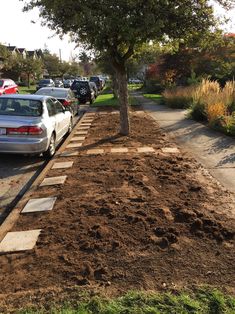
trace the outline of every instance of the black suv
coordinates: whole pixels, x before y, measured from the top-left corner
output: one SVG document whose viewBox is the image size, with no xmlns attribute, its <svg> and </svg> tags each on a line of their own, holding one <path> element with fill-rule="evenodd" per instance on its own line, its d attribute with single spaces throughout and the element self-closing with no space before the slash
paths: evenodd
<svg viewBox="0 0 235 314">
<path fill-rule="evenodd" d="M 79 101 L 79 102 L 84 104 L 88 101 L 91 105 L 95 99 L 95 95 L 94 91 L 92 87 L 88 81 L 74 80 L 74 81 L 70 87 Z"/>
</svg>

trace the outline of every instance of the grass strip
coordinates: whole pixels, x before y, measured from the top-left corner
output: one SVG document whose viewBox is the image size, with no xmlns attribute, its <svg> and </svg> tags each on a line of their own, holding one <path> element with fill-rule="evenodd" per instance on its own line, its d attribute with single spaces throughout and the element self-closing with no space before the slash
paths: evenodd
<svg viewBox="0 0 235 314">
<path fill-rule="evenodd" d="M 31 85 L 29 89 L 27 86 L 20 86 L 19 89 L 19 93 L 22 94 L 34 94 L 36 91 L 36 85 L 32 85 L 32 87 Z"/>
<path fill-rule="evenodd" d="M 96 296 L 88 300 L 82 301 L 73 306 L 69 305 L 65 305 L 64 307 L 50 309 L 49 311 L 44 309 L 38 310 L 24 310 L 17 313 L 26 314 L 42 314 L 47 313 L 58 314 L 56 313 L 65 314 L 189 314 L 235 314 L 235 297 L 227 296 L 217 290 L 199 290 L 194 293 L 188 293 L 184 292 L 180 293 L 148 293 L 130 292 L 122 297 L 111 299 L 106 299 Z"/>
</svg>

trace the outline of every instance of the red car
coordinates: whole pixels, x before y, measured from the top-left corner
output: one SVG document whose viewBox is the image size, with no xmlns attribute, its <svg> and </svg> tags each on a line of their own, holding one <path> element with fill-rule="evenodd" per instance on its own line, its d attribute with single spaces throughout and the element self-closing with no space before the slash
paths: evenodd
<svg viewBox="0 0 235 314">
<path fill-rule="evenodd" d="M 14 81 L 10 79 L 0 79 L 0 95 L 5 94 L 14 94 L 19 92 L 18 89 L 18 87 Z"/>
</svg>

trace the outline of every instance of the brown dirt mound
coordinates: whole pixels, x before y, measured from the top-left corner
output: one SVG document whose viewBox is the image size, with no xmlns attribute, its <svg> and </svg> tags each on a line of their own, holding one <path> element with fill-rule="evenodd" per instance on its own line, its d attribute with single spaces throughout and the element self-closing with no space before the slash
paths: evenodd
<svg viewBox="0 0 235 314">
<path fill-rule="evenodd" d="M 50 213 L 40 213 L 21 216 L 14 228 L 16 230 L 42 229 L 36 248 L 30 252 L 0 256 L 0 286 L 2 306 L 9 306 L 5 295 L 16 306 L 28 304 L 29 291 L 41 291 L 51 286 L 63 290 L 74 285 L 103 292 L 110 296 L 119 294 L 130 289 L 145 290 L 177 289 L 207 284 L 226 289 L 231 293 L 235 292 L 234 287 L 235 278 L 234 267 L 235 262 L 234 245 L 234 218 L 231 213 L 231 200 L 228 192 L 224 191 L 192 158 L 184 154 L 172 155 L 159 153 L 155 154 L 120 154 L 86 155 L 83 150 L 93 147 L 138 147 L 150 145 L 157 150 L 163 147 L 176 146 L 170 140 L 147 115 L 136 113 L 132 115 L 132 134 L 129 138 L 117 136 L 118 122 L 118 115 L 98 116 L 95 120 L 80 156 L 73 158 L 59 158 L 74 161 L 74 167 L 65 171 L 68 177 L 64 186 L 50 187 L 42 187 L 32 193 L 32 197 L 58 196 L 58 200 Z M 65 170 L 50 170 L 48 176 L 64 174 Z M 60 298 L 58 293 L 51 293 L 49 298 L 55 301 Z M 22 297 L 22 290 L 28 297 Z"/>
</svg>

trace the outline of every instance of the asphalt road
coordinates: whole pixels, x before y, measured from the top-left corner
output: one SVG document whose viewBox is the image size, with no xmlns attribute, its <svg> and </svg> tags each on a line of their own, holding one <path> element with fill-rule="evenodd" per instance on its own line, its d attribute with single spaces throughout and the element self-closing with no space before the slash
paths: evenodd
<svg viewBox="0 0 235 314">
<path fill-rule="evenodd" d="M 18 201 L 40 173 L 47 163 L 47 161 L 40 156 L 30 156 L 7 154 L 0 154 L 0 224 L 1 224 L 9 210 L 16 205 Z M 79 120 L 83 114 L 83 110 L 87 110 L 84 105 L 79 115 L 75 117 L 75 125 Z"/>
</svg>

